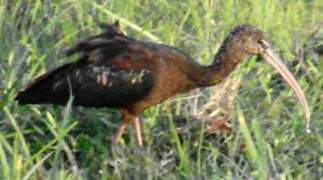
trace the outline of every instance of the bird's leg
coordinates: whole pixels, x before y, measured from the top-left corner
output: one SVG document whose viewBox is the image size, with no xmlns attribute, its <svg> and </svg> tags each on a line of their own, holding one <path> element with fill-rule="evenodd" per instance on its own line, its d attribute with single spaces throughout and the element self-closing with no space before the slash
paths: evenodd
<svg viewBox="0 0 323 180">
<path fill-rule="evenodd" d="M 115 135 L 113 143 L 115 145 L 119 144 L 122 136 L 124 132 L 124 131 L 128 126 L 129 122 L 124 121 L 118 128 L 117 133 Z"/>
<path fill-rule="evenodd" d="M 114 143 L 115 145 L 119 144 L 123 134 L 125 130 L 128 126 L 130 122 L 134 122 L 133 123 L 135 129 L 135 132 L 136 140 L 139 146 L 141 146 L 143 145 L 142 141 L 141 130 L 139 118 L 127 110 L 126 109 L 122 109 L 121 111 L 123 120 L 122 124 L 120 125 L 114 138 Z"/>
<path fill-rule="evenodd" d="M 119 144 L 123 134 L 125 130 L 128 126 L 129 123 L 133 120 L 132 117 L 133 116 L 129 116 L 130 114 L 127 110 L 123 110 L 123 109 L 119 112 L 121 112 L 123 120 L 122 124 L 119 126 L 114 138 L 114 143 L 113 141 L 114 145 L 115 145 Z"/>
<path fill-rule="evenodd" d="M 133 124 L 135 129 L 135 132 L 136 140 L 139 146 L 141 147 L 143 146 L 142 137 L 141 131 L 140 122 L 138 117 L 135 117 Z"/>
</svg>

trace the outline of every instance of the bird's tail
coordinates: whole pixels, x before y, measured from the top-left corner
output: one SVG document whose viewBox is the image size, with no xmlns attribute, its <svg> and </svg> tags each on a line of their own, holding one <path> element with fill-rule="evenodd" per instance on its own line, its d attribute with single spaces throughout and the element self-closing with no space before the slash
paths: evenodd
<svg viewBox="0 0 323 180">
<path fill-rule="evenodd" d="M 58 84 L 57 79 L 62 79 L 62 76 L 66 76 L 67 71 L 71 65 L 72 64 L 67 64 L 44 74 L 39 77 L 29 84 L 26 88 L 21 91 L 16 95 L 15 100 L 20 104 L 45 104 L 49 103 L 58 104 L 65 104 L 68 100 L 68 94 L 66 97 L 66 92 L 67 94 L 69 93 L 68 89 L 60 89 L 59 91 L 55 91 L 53 90 L 56 82 Z"/>
</svg>

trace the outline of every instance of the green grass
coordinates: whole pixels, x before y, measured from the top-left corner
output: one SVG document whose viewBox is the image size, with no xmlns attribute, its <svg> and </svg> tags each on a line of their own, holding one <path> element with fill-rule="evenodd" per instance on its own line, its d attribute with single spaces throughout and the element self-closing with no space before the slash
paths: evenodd
<svg viewBox="0 0 323 180">
<path fill-rule="evenodd" d="M 0 130 L 0 179 L 169 179 L 293 179 L 318 179 L 323 176 L 323 57 L 316 50 L 323 47 L 323 1 L 265 0 L 244 1 L 224 0 L 124 0 L 102 1 L 98 0 L 44 1 L 39 0 L 13 1 L 0 0 Z M 121 121 L 116 111 L 109 109 L 97 109 L 66 106 L 62 107 L 41 105 L 20 106 L 13 100 L 16 93 L 31 80 L 48 70 L 74 60 L 64 57 L 64 50 L 79 40 L 99 32 L 98 22 L 112 22 L 119 18 L 123 30 L 129 35 L 139 39 L 145 39 L 170 44 L 181 48 L 202 64 L 209 64 L 225 36 L 237 24 L 250 23 L 265 31 L 268 39 L 296 77 L 307 96 L 312 113 L 311 125 L 312 133 L 306 134 L 302 123 L 303 115 L 302 108 L 293 95 L 292 91 L 284 85 L 272 68 L 251 58 L 245 61 L 231 75 L 225 83 L 216 87 L 193 91 L 146 110 L 142 115 L 145 144 L 144 148 L 137 147 L 131 130 L 125 135 L 123 144 L 115 149 L 111 149 L 111 139 Z M 220 133 L 214 134 L 204 134 L 202 120 L 212 119 L 222 114 L 227 114 L 235 131 L 231 134 Z M 185 134 L 177 132 L 177 127 L 188 126 L 191 131 Z M 198 119 L 199 123 L 192 123 L 193 119 Z"/>
</svg>

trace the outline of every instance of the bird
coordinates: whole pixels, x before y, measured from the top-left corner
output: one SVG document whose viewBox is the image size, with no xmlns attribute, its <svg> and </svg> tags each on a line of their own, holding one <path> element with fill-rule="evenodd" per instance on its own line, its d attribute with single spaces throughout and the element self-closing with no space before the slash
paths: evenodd
<svg viewBox="0 0 323 180">
<path fill-rule="evenodd" d="M 265 38 L 265 33 L 256 27 L 248 24 L 236 25 L 227 35 L 210 65 L 201 65 L 182 50 L 176 47 L 146 40 L 139 40 L 128 36 L 120 29 L 120 24 L 117 20 L 114 24 L 107 24 L 101 25 L 103 32 L 80 41 L 66 51 L 66 56 L 78 55 L 78 61 L 68 63 L 45 73 L 34 80 L 18 93 L 15 98 L 19 104 L 47 104 L 66 105 L 70 98 L 73 97 L 72 105 L 77 106 L 101 108 L 114 108 L 120 112 L 123 120 L 113 138 L 113 144 L 119 144 L 125 131 L 130 124 L 134 125 L 136 142 L 139 146 L 143 146 L 139 116 L 141 112 L 150 107 L 158 104 L 178 94 L 187 92 L 191 90 L 215 85 L 221 83 L 236 67 L 242 61 L 253 55 L 258 56 L 277 70 L 282 77 L 293 90 L 303 107 L 306 121 L 310 118 L 309 106 L 302 90 L 293 76 L 279 58 L 274 54 L 270 45 Z"/>
</svg>

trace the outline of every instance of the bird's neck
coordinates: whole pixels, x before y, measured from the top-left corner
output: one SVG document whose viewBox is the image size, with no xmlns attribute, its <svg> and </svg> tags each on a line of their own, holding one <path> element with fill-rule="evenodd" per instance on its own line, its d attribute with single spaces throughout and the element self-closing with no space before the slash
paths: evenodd
<svg viewBox="0 0 323 180">
<path fill-rule="evenodd" d="M 211 86 L 222 82 L 235 68 L 247 55 L 247 54 L 243 52 L 239 46 L 227 48 L 227 44 L 223 44 L 216 55 L 215 56 L 213 61 L 211 65 L 207 66 L 203 66 L 201 72 L 202 76 L 199 81 L 199 85 L 202 86 Z"/>
</svg>

